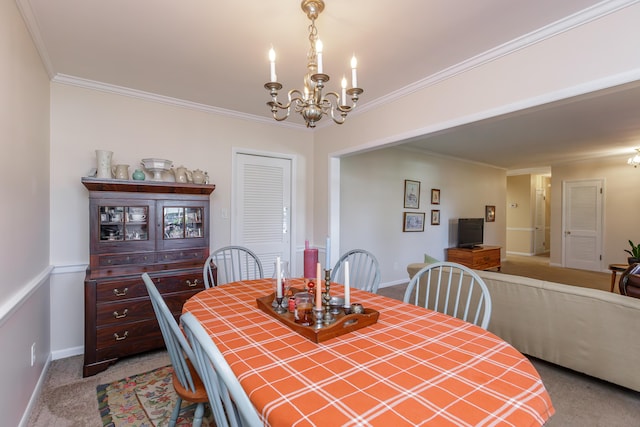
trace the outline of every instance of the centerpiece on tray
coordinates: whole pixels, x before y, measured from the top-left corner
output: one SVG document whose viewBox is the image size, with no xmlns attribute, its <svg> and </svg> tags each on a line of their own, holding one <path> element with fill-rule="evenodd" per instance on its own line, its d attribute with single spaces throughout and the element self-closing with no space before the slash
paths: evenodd
<svg viewBox="0 0 640 427">
<path fill-rule="evenodd" d="M 305 290 L 292 287 L 286 290 L 278 269 L 279 258 L 276 262 L 276 292 L 257 299 L 257 305 L 261 310 L 270 315 L 301 335 L 317 343 L 345 334 L 376 323 L 380 314 L 375 310 L 364 307 L 360 304 L 350 304 L 350 293 L 348 273 L 345 273 L 345 299 L 329 296 L 329 286 L 325 286 L 326 292 L 321 292 L 320 281 L 320 265 L 318 264 L 316 283 L 305 281 Z M 292 304 L 288 303 L 291 298 L 293 300 Z M 348 263 L 345 267 L 348 272 Z"/>
</svg>

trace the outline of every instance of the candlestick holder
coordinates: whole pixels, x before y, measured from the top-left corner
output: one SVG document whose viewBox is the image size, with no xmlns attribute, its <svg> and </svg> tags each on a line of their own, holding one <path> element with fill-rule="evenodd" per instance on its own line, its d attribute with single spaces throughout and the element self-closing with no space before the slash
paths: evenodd
<svg viewBox="0 0 640 427">
<path fill-rule="evenodd" d="M 276 303 L 275 309 L 274 309 L 276 313 L 281 314 L 288 313 L 288 301 L 287 303 L 287 307 L 284 307 L 283 304 L 283 297 L 277 297 L 275 298 L 277 305 Z"/>
<path fill-rule="evenodd" d="M 322 308 L 318 308 L 314 307 L 313 310 L 316 322 L 315 324 L 315 328 L 317 329 L 322 328 L 323 324 L 323 321 L 324 311 Z"/>
<path fill-rule="evenodd" d="M 325 269 L 325 291 L 323 294 L 323 304 L 327 309 L 328 311 L 330 303 L 329 302 L 331 298 L 330 293 L 330 285 L 331 269 Z"/>
</svg>

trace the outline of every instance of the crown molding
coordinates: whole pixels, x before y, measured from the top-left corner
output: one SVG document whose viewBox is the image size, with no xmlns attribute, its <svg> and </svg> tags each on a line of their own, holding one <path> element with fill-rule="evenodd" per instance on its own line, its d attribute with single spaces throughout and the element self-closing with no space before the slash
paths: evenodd
<svg viewBox="0 0 640 427">
<path fill-rule="evenodd" d="M 221 108 L 194 102 L 130 88 L 109 84 L 87 79 L 61 74 L 57 74 L 53 77 L 52 82 L 116 94 L 149 101 L 161 103 L 218 115 L 241 120 L 248 120 L 254 122 L 261 122 L 267 124 L 273 124 L 274 120 L 264 117 Z M 301 129 L 305 126 L 292 123 L 283 123 L 284 126 L 297 129 Z"/>
<path fill-rule="evenodd" d="M 351 115 L 357 115 L 395 101 L 403 97 L 407 96 L 471 70 L 523 49 L 559 35 L 577 27 L 588 23 L 640 2 L 640 0 L 605 0 L 595 5 L 510 41 L 482 53 L 395 91 L 385 96 L 360 105 Z"/>
</svg>

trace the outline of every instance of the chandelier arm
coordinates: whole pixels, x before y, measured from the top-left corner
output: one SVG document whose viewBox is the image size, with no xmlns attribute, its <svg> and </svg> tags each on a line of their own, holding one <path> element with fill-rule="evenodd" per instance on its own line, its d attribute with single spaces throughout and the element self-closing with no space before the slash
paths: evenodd
<svg viewBox="0 0 640 427">
<path fill-rule="evenodd" d="M 275 53 L 272 49 L 269 53 L 271 80 L 263 86 L 270 91 L 272 100 L 266 103 L 270 108 L 274 118 L 278 121 L 287 120 L 292 110 L 300 114 L 308 127 L 314 128 L 324 115 L 330 116 L 336 124 L 343 124 L 346 117 L 355 107 L 360 95 L 364 91 L 357 87 L 356 76 L 356 69 L 357 63 L 354 55 L 351 62 L 353 87 L 346 89 L 346 80 L 342 85 L 342 96 L 337 92 L 331 92 L 323 93 L 326 84 L 330 79 L 329 75 L 323 72 L 322 61 L 322 45 L 318 37 L 318 32 L 315 22 L 319 15 L 324 9 L 324 0 L 302 0 L 301 6 L 310 21 L 308 29 L 309 50 L 307 54 L 307 71 L 304 77 L 304 91 L 294 89 L 289 91 L 287 95 L 288 102 L 284 104 L 277 100 L 278 91 L 282 89 L 282 85 L 276 81 L 275 66 Z M 277 116 L 280 111 L 283 115 Z M 350 106 L 348 99 L 351 99 Z"/>
</svg>

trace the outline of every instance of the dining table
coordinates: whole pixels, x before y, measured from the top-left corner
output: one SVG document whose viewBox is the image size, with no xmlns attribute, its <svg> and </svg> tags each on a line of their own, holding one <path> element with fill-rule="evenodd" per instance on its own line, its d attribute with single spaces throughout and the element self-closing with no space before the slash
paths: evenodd
<svg viewBox="0 0 640 427">
<path fill-rule="evenodd" d="M 381 426 L 390 427 L 413 426 L 542 426 L 555 412 L 551 399 L 539 375 L 529 360 L 503 339 L 478 326 L 444 314 L 377 294 L 350 287 L 350 301 L 380 313 L 377 322 L 353 331 L 316 343 L 258 307 L 257 300 L 275 292 L 275 278 L 233 282 L 203 290 L 185 302 L 183 312 L 191 312 L 204 327 L 229 364 L 266 426 Z M 330 283 L 330 296 L 344 296 L 344 285 Z M 295 278 L 287 283 L 300 290 L 305 280 Z"/>
</svg>

